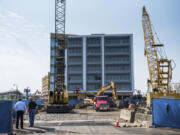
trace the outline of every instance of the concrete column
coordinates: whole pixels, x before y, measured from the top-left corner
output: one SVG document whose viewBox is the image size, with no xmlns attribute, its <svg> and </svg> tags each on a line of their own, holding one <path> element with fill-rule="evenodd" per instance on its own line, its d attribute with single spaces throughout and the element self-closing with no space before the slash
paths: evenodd
<svg viewBox="0 0 180 135">
<path fill-rule="evenodd" d="M 101 36 L 102 45 L 101 43 L 102 53 L 102 86 L 106 85 L 105 84 L 105 81 L 104 68 L 105 67 L 104 62 L 104 35 Z"/>
<path fill-rule="evenodd" d="M 133 34 L 131 34 L 130 37 L 130 41 L 131 55 L 131 72 L 132 76 L 131 74 L 132 79 L 131 77 L 132 88 L 132 92 L 134 92 L 134 59 L 132 58 L 134 58 L 133 54 L 134 56 L 133 49 Z"/>
<path fill-rule="evenodd" d="M 83 36 L 83 89 L 86 90 L 86 66 L 87 68 L 86 63 L 86 38 L 87 37 Z"/>
<path fill-rule="evenodd" d="M 67 72 L 68 66 L 67 57 L 68 59 L 67 53 L 67 49 L 65 49 L 65 85 L 67 89 L 68 81 L 67 83 L 68 79 L 68 73 Z"/>
</svg>

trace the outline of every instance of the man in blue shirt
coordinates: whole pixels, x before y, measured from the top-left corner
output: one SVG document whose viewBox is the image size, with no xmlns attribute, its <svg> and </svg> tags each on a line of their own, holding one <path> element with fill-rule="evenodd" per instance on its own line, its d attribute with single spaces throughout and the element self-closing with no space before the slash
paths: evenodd
<svg viewBox="0 0 180 135">
<path fill-rule="evenodd" d="M 26 104 L 21 100 L 23 99 L 18 99 L 20 100 L 16 103 L 14 108 L 16 112 L 16 119 L 17 117 L 16 122 L 16 127 L 18 130 L 19 122 L 19 117 L 21 120 L 21 129 L 23 129 L 23 117 L 24 113 L 26 110 Z"/>
</svg>

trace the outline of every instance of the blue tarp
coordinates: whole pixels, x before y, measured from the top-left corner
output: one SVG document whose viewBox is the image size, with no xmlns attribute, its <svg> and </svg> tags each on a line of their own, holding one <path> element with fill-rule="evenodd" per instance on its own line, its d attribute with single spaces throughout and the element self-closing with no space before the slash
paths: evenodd
<svg viewBox="0 0 180 135">
<path fill-rule="evenodd" d="M 10 133 L 12 129 L 12 120 L 11 118 L 12 114 L 11 116 L 12 108 L 12 102 L 10 101 L 0 101 L 0 133 Z"/>
<path fill-rule="evenodd" d="M 76 105 L 81 103 L 85 100 L 81 99 L 79 100 L 70 100 L 69 99 L 68 104 L 74 106 L 72 105 Z"/>
<path fill-rule="evenodd" d="M 112 100 L 108 100 L 108 103 L 111 105 L 115 105 L 115 104 Z"/>
<path fill-rule="evenodd" d="M 159 99 L 161 98 L 155 99 L 156 98 L 152 99 L 152 103 L 153 119 L 153 125 L 157 126 L 166 127 L 180 128 L 180 100 L 178 99 Z"/>
</svg>

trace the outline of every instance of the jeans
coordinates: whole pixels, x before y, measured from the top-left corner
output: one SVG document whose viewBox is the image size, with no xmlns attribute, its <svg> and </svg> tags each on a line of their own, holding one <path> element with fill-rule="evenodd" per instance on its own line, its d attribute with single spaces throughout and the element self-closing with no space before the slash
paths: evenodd
<svg viewBox="0 0 180 135">
<path fill-rule="evenodd" d="M 30 109 L 29 112 L 29 120 L 30 126 L 34 126 L 35 113 L 36 110 L 34 109 Z"/>
<path fill-rule="evenodd" d="M 16 118 L 16 128 L 20 127 L 19 126 L 19 119 L 21 119 L 21 128 L 23 128 L 23 119 L 24 111 L 17 111 Z"/>
</svg>

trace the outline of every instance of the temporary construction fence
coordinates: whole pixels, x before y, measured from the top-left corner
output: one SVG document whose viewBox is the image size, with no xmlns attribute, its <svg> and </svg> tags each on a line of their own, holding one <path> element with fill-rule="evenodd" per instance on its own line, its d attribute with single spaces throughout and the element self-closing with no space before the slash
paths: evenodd
<svg viewBox="0 0 180 135">
<path fill-rule="evenodd" d="M 153 99 L 152 100 L 152 110 L 153 116 L 152 114 L 153 120 L 153 125 L 157 126 L 166 127 L 180 128 L 180 99 L 165 99 L 159 98 L 155 98 Z"/>
<path fill-rule="evenodd" d="M 0 134 L 7 133 L 11 133 L 12 131 L 12 101 L 0 101 Z"/>
</svg>

